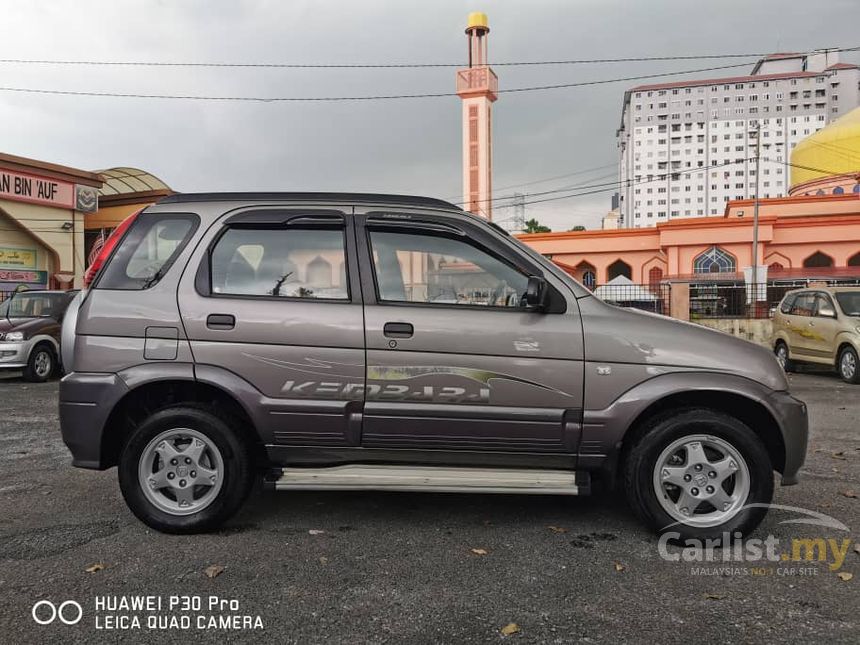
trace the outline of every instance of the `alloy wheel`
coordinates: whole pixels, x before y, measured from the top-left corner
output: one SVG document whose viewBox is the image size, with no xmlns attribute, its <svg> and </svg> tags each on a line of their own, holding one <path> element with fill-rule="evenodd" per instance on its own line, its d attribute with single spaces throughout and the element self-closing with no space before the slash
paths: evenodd
<svg viewBox="0 0 860 645">
<path fill-rule="evenodd" d="M 856 373 L 857 367 L 855 355 L 850 350 L 844 350 L 840 360 L 840 374 L 844 380 L 849 380 L 853 379 Z"/>
<path fill-rule="evenodd" d="M 703 528 L 717 526 L 728 521 L 742 509 L 750 493 L 750 473 L 748 465 L 738 450 L 724 439 L 710 435 L 689 435 L 674 441 L 663 450 L 656 462 L 653 474 L 653 484 L 657 499 L 664 510 L 675 520 L 686 525 Z"/>
<path fill-rule="evenodd" d="M 217 497 L 224 480 L 224 461 L 219 449 L 205 434 L 189 428 L 174 428 L 160 433 L 147 444 L 140 457 L 138 471 L 139 484 L 147 499 L 159 509 L 172 515 L 187 515 L 198 512 L 210 505 Z"/>
</svg>

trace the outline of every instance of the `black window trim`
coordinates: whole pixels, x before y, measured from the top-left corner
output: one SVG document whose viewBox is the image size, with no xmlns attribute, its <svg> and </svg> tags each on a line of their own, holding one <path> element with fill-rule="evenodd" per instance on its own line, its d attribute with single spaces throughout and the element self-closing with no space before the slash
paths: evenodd
<svg viewBox="0 0 860 645">
<path fill-rule="evenodd" d="M 352 282 L 349 257 L 350 251 L 348 230 L 349 226 L 345 213 L 335 210 L 313 209 L 291 209 L 274 208 L 270 209 L 254 209 L 233 214 L 224 220 L 221 227 L 207 247 L 202 257 L 194 280 L 195 290 L 201 297 L 217 299 L 228 299 L 262 301 L 347 304 L 356 304 Z M 291 296 L 217 293 L 212 290 L 211 255 L 222 238 L 229 230 L 340 230 L 343 237 L 344 269 L 346 276 L 347 298 L 306 298 Z"/>
</svg>

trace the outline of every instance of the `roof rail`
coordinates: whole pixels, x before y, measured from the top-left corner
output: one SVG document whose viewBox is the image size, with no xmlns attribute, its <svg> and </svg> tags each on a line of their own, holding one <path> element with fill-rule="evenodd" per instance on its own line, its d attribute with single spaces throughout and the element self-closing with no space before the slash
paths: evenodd
<svg viewBox="0 0 860 645">
<path fill-rule="evenodd" d="M 366 203 L 437 208 L 461 211 L 461 208 L 449 202 L 439 199 L 427 197 L 386 194 L 359 193 L 319 192 L 212 192 L 210 193 L 177 193 L 166 197 L 160 200 L 159 204 L 178 203 L 186 203 L 206 201 L 309 201 Z"/>
</svg>

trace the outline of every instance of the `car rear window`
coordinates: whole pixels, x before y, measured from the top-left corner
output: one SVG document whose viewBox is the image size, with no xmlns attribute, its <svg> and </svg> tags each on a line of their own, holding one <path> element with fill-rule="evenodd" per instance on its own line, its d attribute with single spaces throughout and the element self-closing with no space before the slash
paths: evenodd
<svg viewBox="0 0 860 645">
<path fill-rule="evenodd" d="M 168 271 L 178 255 L 187 244 L 199 224 L 199 218 L 192 214 L 142 214 L 137 219 L 120 243 L 104 272 L 98 281 L 96 288 L 126 290 L 142 290 L 155 286 Z"/>
</svg>

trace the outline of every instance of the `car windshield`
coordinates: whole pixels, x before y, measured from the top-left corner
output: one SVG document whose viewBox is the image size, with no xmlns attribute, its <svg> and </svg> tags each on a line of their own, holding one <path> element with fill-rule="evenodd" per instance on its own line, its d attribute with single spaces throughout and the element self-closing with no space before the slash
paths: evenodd
<svg viewBox="0 0 860 645">
<path fill-rule="evenodd" d="M 841 292 L 835 294 L 835 295 L 840 307 L 845 314 L 851 316 L 860 316 L 860 292 Z"/>
<path fill-rule="evenodd" d="M 40 293 L 24 292 L 9 297 L 0 304 L 0 318 L 43 317 L 57 317 L 61 312 L 64 295 L 56 293 Z"/>
</svg>

